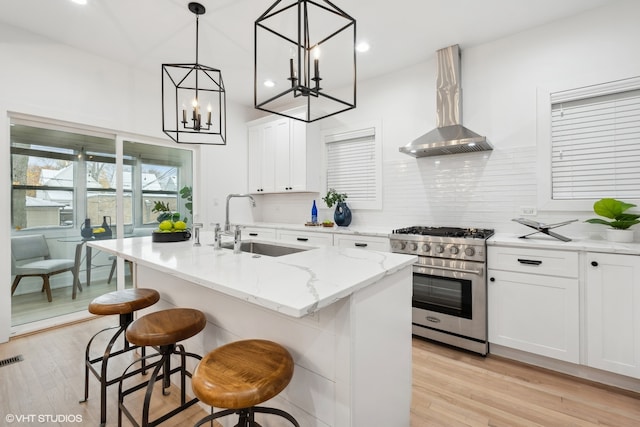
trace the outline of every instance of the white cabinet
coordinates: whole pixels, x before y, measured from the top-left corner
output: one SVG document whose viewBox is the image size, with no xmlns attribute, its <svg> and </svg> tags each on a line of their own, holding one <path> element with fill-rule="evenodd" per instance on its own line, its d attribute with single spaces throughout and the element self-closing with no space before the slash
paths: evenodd
<svg viewBox="0 0 640 427">
<path fill-rule="evenodd" d="M 579 349 L 580 324 L 579 307 L 579 256 L 577 252 L 572 252 L 497 246 L 489 246 L 488 251 L 488 326 L 490 342 L 508 347 L 574 363 L 579 363 L 580 354 Z"/>
<path fill-rule="evenodd" d="M 243 227 L 242 232 L 242 239 L 276 239 L 276 230 L 271 228 L 253 227 Z"/>
<path fill-rule="evenodd" d="M 334 246 L 365 249 L 388 252 L 390 249 L 389 237 L 366 236 L 349 234 L 334 234 L 333 242 Z"/>
<path fill-rule="evenodd" d="M 275 165 L 274 161 L 275 157 L 274 142 L 277 136 L 279 128 L 281 130 L 283 125 L 282 121 L 279 121 L 257 126 L 250 127 L 248 131 L 248 184 L 250 193 L 265 193 L 274 192 L 275 188 Z"/>
<path fill-rule="evenodd" d="M 277 235 L 278 240 L 301 243 L 312 245 L 316 245 L 333 246 L 333 234 L 329 233 L 286 230 L 278 230 Z"/>
<path fill-rule="evenodd" d="M 263 122 L 250 124 L 248 128 L 248 192 L 255 194 L 293 192 L 307 192 L 319 190 L 320 175 L 319 161 L 320 151 L 318 124 L 310 124 L 287 118 L 278 118 Z"/>
<path fill-rule="evenodd" d="M 622 255 L 586 252 L 586 273 L 585 287 L 586 297 L 586 322 L 587 362 L 589 366 L 633 377 L 640 378 L 640 256 Z"/>
</svg>

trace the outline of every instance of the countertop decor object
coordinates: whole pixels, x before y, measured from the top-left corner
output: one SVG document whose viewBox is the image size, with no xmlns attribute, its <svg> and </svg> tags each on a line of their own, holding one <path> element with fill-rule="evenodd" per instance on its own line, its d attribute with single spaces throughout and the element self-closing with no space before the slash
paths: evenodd
<svg viewBox="0 0 640 427">
<path fill-rule="evenodd" d="M 177 143 L 203 144 L 214 145 L 226 145 L 226 94 L 221 70 L 198 63 L 198 44 L 199 16 L 204 14 L 206 10 L 202 4 L 191 1 L 188 5 L 189 10 L 196 15 L 196 62 L 191 64 L 182 63 L 162 64 L 162 122 L 163 132 Z M 188 99 L 191 105 L 184 105 L 184 99 Z"/>
<path fill-rule="evenodd" d="M 640 214 L 628 213 L 625 211 L 637 205 L 628 203 L 612 198 L 604 198 L 594 202 L 593 209 L 596 214 L 611 220 L 610 221 L 600 218 L 593 218 L 585 221 L 589 223 L 605 225 L 611 227 L 606 230 L 608 240 L 616 242 L 632 242 L 634 238 L 634 231 L 629 229 L 632 226 L 639 223 Z"/>
<path fill-rule="evenodd" d="M 548 235 L 562 241 L 567 242 L 571 241 L 571 239 L 554 232 L 550 231 L 551 229 L 566 225 L 570 223 L 578 221 L 577 219 L 565 221 L 559 223 L 551 224 L 546 224 L 524 218 L 516 218 L 511 220 L 521 224 L 527 226 L 536 230 L 535 232 L 520 236 L 520 238 L 526 238 L 531 235 L 541 233 Z"/>
<path fill-rule="evenodd" d="M 335 203 L 336 207 L 334 214 L 334 219 L 335 223 L 339 226 L 349 226 L 351 222 L 352 218 L 351 210 L 350 210 L 345 201 L 348 197 L 346 193 L 338 193 L 335 189 L 331 188 L 327 191 L 326 196 L 322 198 L 330 209 Z"/>
</svg>

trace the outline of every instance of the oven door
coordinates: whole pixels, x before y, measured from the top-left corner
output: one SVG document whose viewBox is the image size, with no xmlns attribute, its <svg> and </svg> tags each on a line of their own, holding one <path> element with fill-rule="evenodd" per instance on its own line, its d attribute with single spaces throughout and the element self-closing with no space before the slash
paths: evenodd
<svg viewBox="0 0 640 427">
<path fill-rule="evenodd" d="M 419 264 L 414 264 L 413 271 L 413 296 L 412 301 L 413 323 L 425 327 L 439 330 L 447 333 L 484 341 L 487 337 L 486 290 L 484 263 L 430 259 L 421 258 Z"/>
</svg>

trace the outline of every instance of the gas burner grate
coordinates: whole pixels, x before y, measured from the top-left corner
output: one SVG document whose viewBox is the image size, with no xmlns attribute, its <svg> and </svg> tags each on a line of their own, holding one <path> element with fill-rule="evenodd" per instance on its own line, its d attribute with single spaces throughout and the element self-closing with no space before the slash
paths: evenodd
<svg viewBox="0 0 640 427">
<path fill-rule="evenodd" d="M 393 229 L 393 234 L 419 235 L 428 236 L 450 237 L 459 238 L 477 238 L 486 239 L 494 234 L 494 230 L 488 229 L 463 228 L 455 227 L 435 227 L 413 226 L 394 230 Z"/>
</svg>

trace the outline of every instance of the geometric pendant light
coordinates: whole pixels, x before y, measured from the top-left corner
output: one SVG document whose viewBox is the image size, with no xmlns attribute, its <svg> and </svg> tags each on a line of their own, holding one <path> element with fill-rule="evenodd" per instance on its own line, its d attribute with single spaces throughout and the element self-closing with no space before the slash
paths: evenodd
<svg viewBox="0 0 640 427">
<path fill-rule="evenodd" d="M 220 145 L 226 145 L 226 96 L 221 71 L 198 63 L 198 43 L 199 15 L 205 14 L 205 7 L 198 3 L 192 2 L 188 4 L 188 9 L 196 15 L 196 64 L 162 64 L 162 116 L 163 132 L 177 143 Z"/>
<path fill-rule="evenodd" d="M 309 123 L 355 108 L 356 104 L 356 20 L 327 0 L 278 0 L 255 21 L 254 34 L 254 107 L 258 109 Z"/>
</svg>

